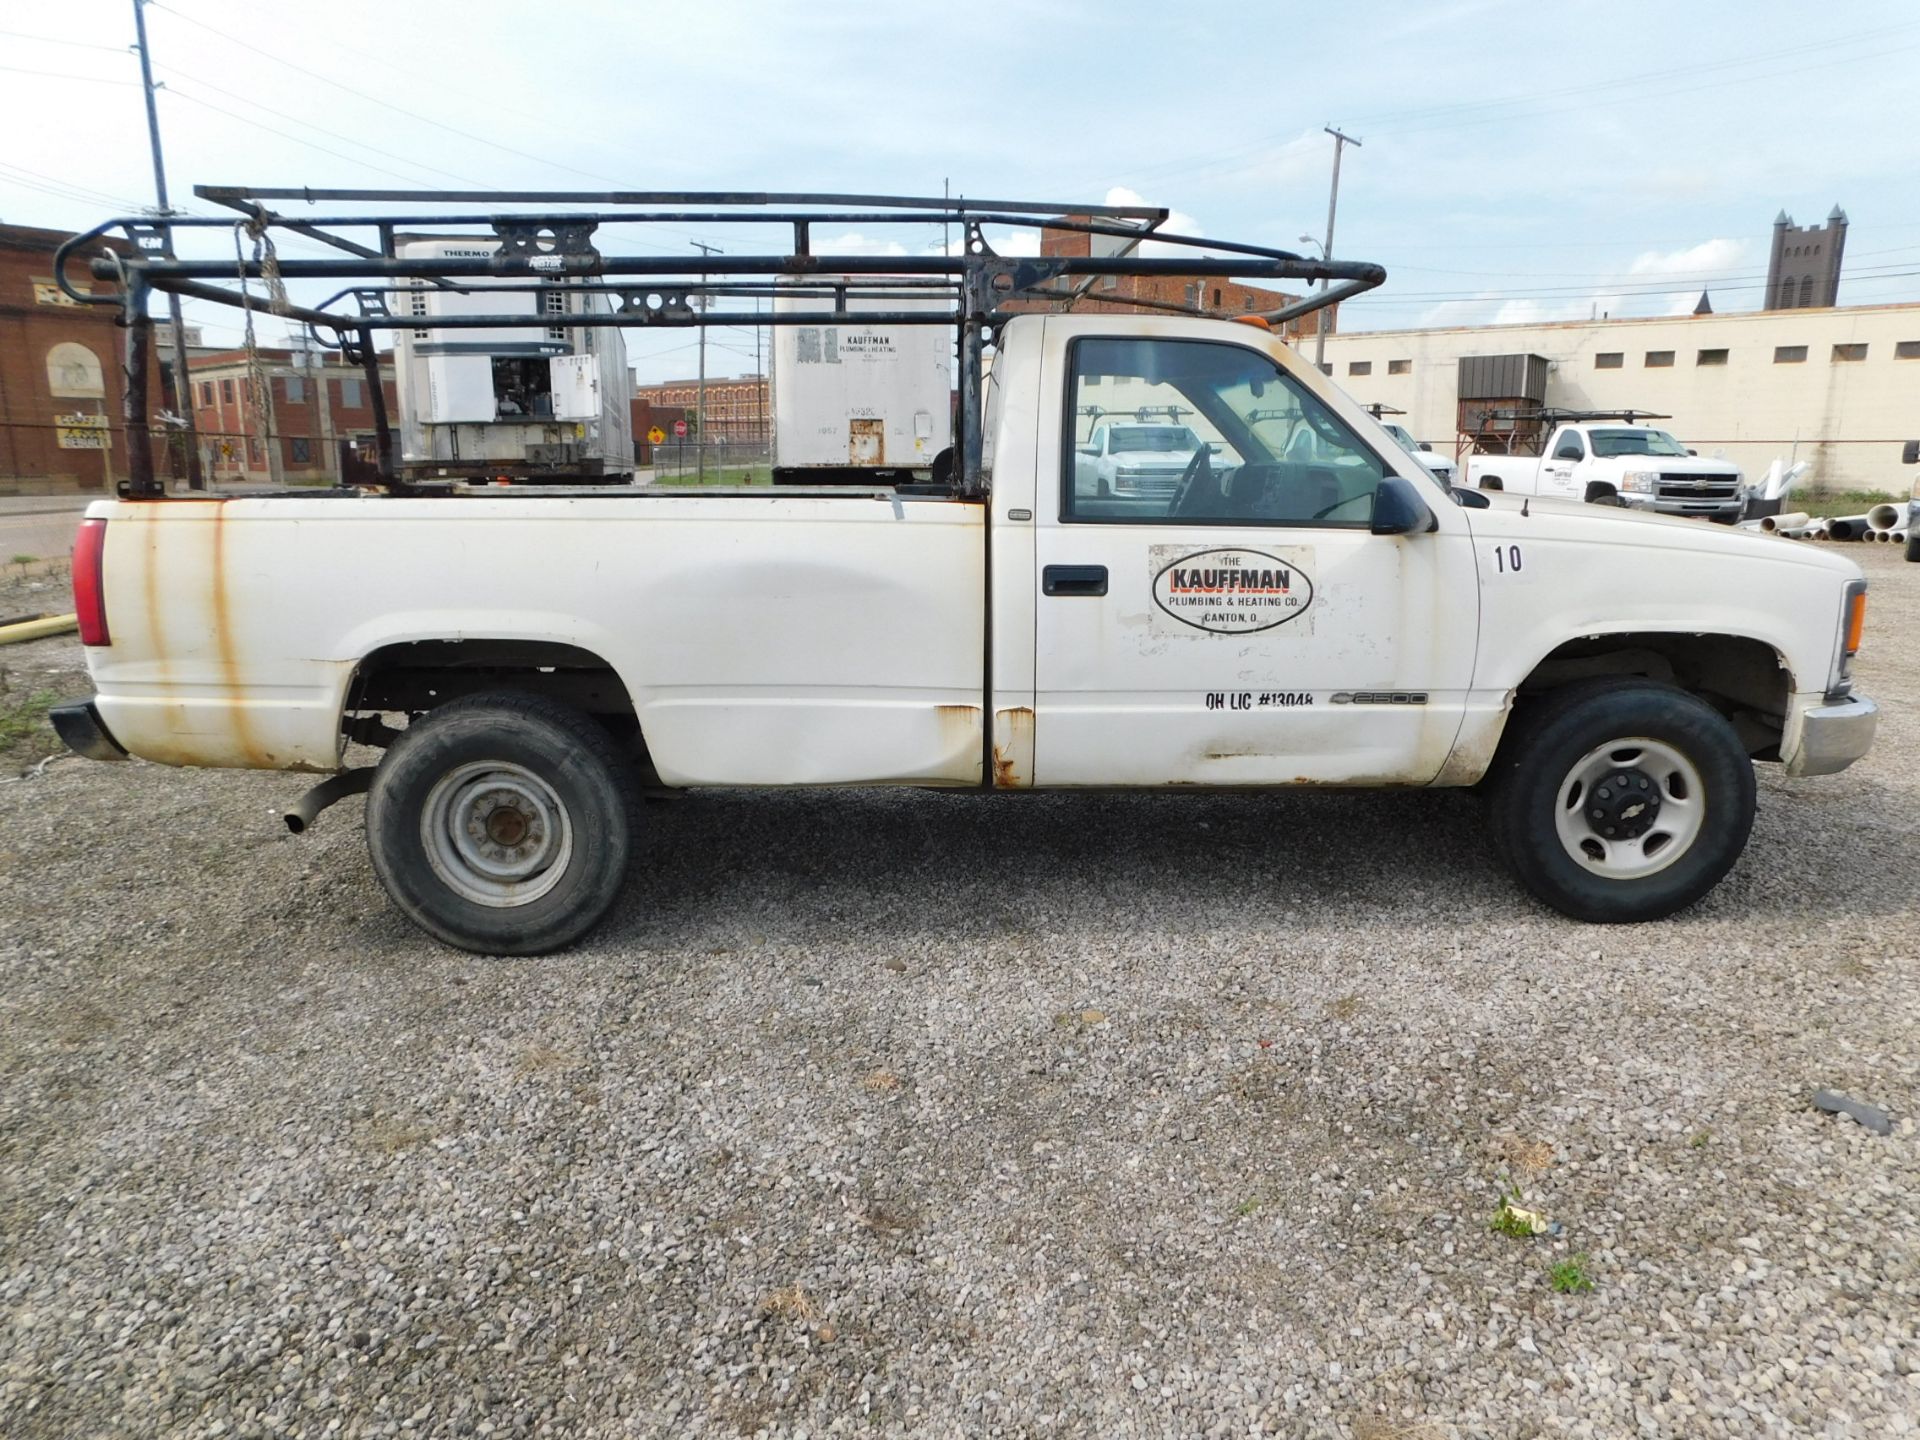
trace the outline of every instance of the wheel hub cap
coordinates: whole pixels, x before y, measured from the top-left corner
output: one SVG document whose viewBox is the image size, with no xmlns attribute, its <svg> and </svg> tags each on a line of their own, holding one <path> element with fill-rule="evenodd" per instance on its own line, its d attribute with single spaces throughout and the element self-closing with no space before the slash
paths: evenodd
<svg viewBox="0 0 1920 1440">
<path fill-rule="evenodd" d="M 1605 838 L 1638 839 L 1648 833 L 1657 821 L 1662 801 L 1658 783 L 1642 769 L 1619 770 L 1605 777 L 1595 786 L 1585 802 L 1588 821 L 1595 834 Z"/>
<path fill-rule="evenodd" d="M 1704 827 L 1709 799 L 1698 769 L 1685 753 L 1669 742 L 1643 737 L 1624 737 L 1593 748 L 1569 769 L 1559 785 L 1555 803 L 1555 829 L 1566 855 L 1586 870 L 1616 881 L 1642 879 L 1671 866 L 1689 851 Z"/>
<path fill-rule="evenodd" d="M 542 777 L 524 766 L 505 761 L 472 763 L 456 767 L 434 784 L 421 813 L 421 840 L 428 859 L 437 876 L 463 898 L 492 908 L 526 905 L 550 891 L 565 872 L 572 852 L 573 835 L 570 817 L 555 791 Z"/>
</svg>

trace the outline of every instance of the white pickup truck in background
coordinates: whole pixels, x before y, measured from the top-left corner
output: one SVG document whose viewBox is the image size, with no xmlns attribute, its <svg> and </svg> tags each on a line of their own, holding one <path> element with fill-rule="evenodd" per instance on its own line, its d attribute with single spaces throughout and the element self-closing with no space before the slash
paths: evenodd
<svg viewBox="0 0 1920 1440">
<path fill-rule="evenodd" d="M 1741 518 L 1747 504 L 1747 490 L 1741 470 L 1729 461 L 1697 457 L 1669 433 L 1644 425 L 1607 421 L 1582 421 L 1558 425 L 1539 456 L 1478 454 L 1467 456 L 1464 484 L 1477 489 L 1618 505 L 1670 515 L 1707 518 L 1730 525 Z"/>
<path fill-rule="evenodd" d="M 1430 445 L 1416 440 L 1404 426 L 1394 422 L 1382 421 L 1382 428 L 1434 477 L 1450 488 L 1456 479 L 1457 468 L 1451 457 L 1434 451 Z"/>
<path fill-rule="evenodd" d="M 1186 425 L 1101 421 L 1096 424 L 1087 442 L 1076 449 L 1075 470 L 1076 493 L 1089 497 L 1170 494 L 1179 482 L 1195 452 L 1203 445 L 1198 435 Z"/>
<path fill-rule="evenodd" d="M 1877 712 L 1849 678 L 1866 599 L 1860 569 L 1829 550 L 1630 513 L 1445 488 L 1356 404 L 1267 329 L 1216 319 L 1030 313 L 1006 321 L 983 400 L 985 496 L 884 488 L 834 491 L 483 488 L 413 496 L 345 493 L 96 501 L 86 513 L 73 569 L 95 698 L 53 712 L 66 743 L 93 758 L 334 773 L 355 741 L 385 751 L 377 767 L 338 774 L 289 813 L 296 829 L 339 795 L 370 789 L 365 826 L 375 870 L 400 908 L 435 937 L 485 953 L 538 953 L 572 942 L 608 911 L 646 840 L 673 819 L 641 805 L 647 787 L 904 785 L 1001 791 L 1097 787 L 1486 786 L 1495 848 L 1529 891 L 1570 916 L 1596 922 L 1669 915 L 1707 893 L 1738 860 L 1756 810 L 1755 759 L 1804 775 L 1836 772 L 1867 752 Z M 1172 483 L 1105 495 L 1083 489 L 1076 436 L 1089 407 L 1114 393 L 1177 400 L 1193 440 Z"/>
</svg>

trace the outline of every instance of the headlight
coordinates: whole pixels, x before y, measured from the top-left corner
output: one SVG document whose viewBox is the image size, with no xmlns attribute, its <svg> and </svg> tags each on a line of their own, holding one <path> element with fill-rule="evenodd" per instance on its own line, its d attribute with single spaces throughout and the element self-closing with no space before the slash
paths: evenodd
<svg viewBox="0 0 1920 1440">
<path fill-rule="evenodd" d="M 1624 472 L 1621 481 L 1621 490 L 1630 493 L 1651 494 L 1655 492 L 1659 479 L 1659 472 L 1651 471 Z"/>
</svg>

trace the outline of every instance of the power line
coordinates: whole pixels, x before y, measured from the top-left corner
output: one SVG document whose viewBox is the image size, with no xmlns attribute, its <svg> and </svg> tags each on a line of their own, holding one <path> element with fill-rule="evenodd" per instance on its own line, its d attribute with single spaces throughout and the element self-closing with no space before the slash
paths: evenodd
<svg viewBox="0 0 1920 1440">
<path fill-rule="evenodd" d="M 1653 81 L 1670 82 L 1674 73 L 1670 67 L 1545 91 L 1400 109 L 1355 117 L 1354 123 L 1376 124 L 1398 120 L 1464 112 L 1472 110 L 1535 103 L 1542 100 L 1562 100 L 1570 96 L 1633 87 Z M 1852 34 L 1800 43 L 1790 47 L 1688 65 L 1687 75 L 1718 72 L 1869 42 L 1912 31 L 1916 26 L 1910 22 Z"/>
<path fill-rule="evenodd" d="M 255 45 L 230 33 L 185 14 L 158 0 L 150 0 L 152 6 L 207 33 L 336 89 L 438 129 L 519 158 L 535 162 L 545 170 L 560 170 L 624 188 L 630 185 L 629 178 L 612 176 L 570 165 L 543 154 L 522 150 L 393 102 L 375 93 L 363 90 Z M 696 232 L 660 225 L 660 230 L 693 238 L 711 238 Z"/>
<path fill-rule="evenodd" d="M 1393 120 L 1442 117 L 1498 107 L 1522 106 L 1579 95 L 1656 84 L 1662 97 L 1705 90 L 1900 53 L 1920 46 L 1875 49 L 1869 56 L 1843 55 L 1827 60 L 1796 64 L 1772 73 L 1692 85 L 1675 85 L 1671 68 L 1544 92 L 1382 112 L 1354 117 L 1352 123 L 1364 124 L 1390 137 L 1525 118 L 1519 111 L 1445 123 L 1394 125 Z M 1307 137 L 1304 133 L 1274 132 L 1226 150 L 1193 151 L 1131 170 L 1126 176 L 1110 177 L 1120 182 L 1178 172 L 1182 179 L 1237 173 L 1274 157 L 1260 154 L 1278 143 L 1295 144 Z M 1781 50 L 1771 50 L 1690 67 L 1689 76 L 1769 63 L 1793 56 L 1871 42 L 1913 30 L 1911 23 L 1841 36 Z M 1535 113 L 1542 115 L 1585 111 L 1592 107 L 1559 105 Z M 1212 158 L 1197 168 L 1190 163 L 1201 154 Z"/>
<path fill-rule="evenodd" d="M 84 83 L 102 84 L 138 88 L 138 81 L 108 77 L 81 75 L 24 67 L 0 65 L 0 72 L 14 73 L 50 79 Z"/>
<path fill-rule="evenodd" d="M 126 52 L 123 47 L 99 44 L 94 42 L 85 42 L 9 30 L 0 30 L 0 36 L 65 47 L 105 52 L 123 56 Z"/>
<path fill-rule="evenodd" d="M 172 75 L 308 129 L 319 134 L 329 136 L 342 142 L 426 171 L 471 184 L 484 186 L 487 182 L 418 161 L 412 157 L 371 145 L 227 89 L 203 78 L 167 65 L 165 69 Z"/>
<path fill-rule="evenodd" d="M 407 174 L 371 164 L 361 159 L 316 143 L 299 135 L 262 124 L 256 120 L 204 100 L 188 92 L 169 86 L 165 93 L 172 98 L 181 99 L 236 120 L 260 130 L 282 137 L 355 165 L 429 189 L 439 188 L 415 174 Z"/>
<path fill-rule="evenodd" d="M 13 172 L 14 176 L 29 177 L 21 181 L 0 173 L 0 177 L 31 188 L 45 190 L 52 186 L 63 193 L 61 198 L 75 199 L 91 204 L 103 204 L 123 209 L 145 209 L 140 203 L 75 184 L 59 177 L 42 174 L 8 162 L 0 161 L 0 172 Z"/>
<path fill-rule="evenodd" d="M 1739 292 L 1765 289 L 1765 278 L 1734 278 L 1705 282 L 1695 280 L 1684 285 L 1655 288 L 1638 288 L 1598 285 L 1583 287 L 1532 290 L 1405 292 L 1391 296 L 1375 293 L 1344 301 L 1341 305 L 1386 305 L 1420 303 L 1495 301 L 1526 299 L 1575 301 L 1590 297 L 1626 300 L 1692 294 L 1703 288 Z M 1867 274 L 1844 273 L 1841 281 L 1854 283 L 1881 282 L 1920 275 L 1920 268 L 1871 272 Z"/>
</svg>

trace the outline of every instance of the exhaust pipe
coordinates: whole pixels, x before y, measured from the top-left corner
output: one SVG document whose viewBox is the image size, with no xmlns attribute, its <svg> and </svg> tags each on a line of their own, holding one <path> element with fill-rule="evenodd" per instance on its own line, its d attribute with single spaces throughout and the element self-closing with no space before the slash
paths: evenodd
<svg viewBox="0 0 1920 1440">
<path fill-rule="evenodd" d="M 1787 514 L 1764 517 L 1758 522 L 1760 527 L 1764 532 L 1773 533 L 1803 529 L 1809 524 L 1810 516 L 1805 512 L 1795 512 Z"/>
<path fill-rule="evenodd" d="M 304 834 L 318 814 L 349 795 L 365 793 L 369 790 L 376 770 L 369 766 L 344 771 L 330 777 L 311 789 L 281 816 L 291 834 Z"/>
</svg>

